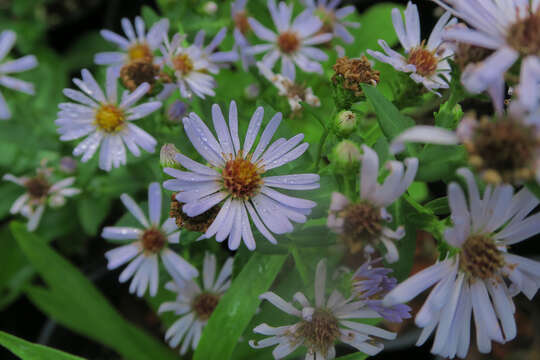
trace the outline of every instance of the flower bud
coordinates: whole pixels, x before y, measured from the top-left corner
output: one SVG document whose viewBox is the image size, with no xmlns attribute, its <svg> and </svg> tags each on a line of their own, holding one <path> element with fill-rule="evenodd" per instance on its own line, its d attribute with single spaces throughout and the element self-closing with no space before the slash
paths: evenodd
<svg viewBox="0 0 540 360">
<path fill-rule="evenodd" d="M 209 15 L 215 15 L 218 9 L 218 5 L 214 2 L 212 1 L 208 1 L 210 2 L 206 2 L 203 6 L 203 12 Z"/>
<path fill-rule="evenodd" d="M 244 89 L 244 96 L 249 100 L 256 100 L 260 93 L 260 89 L 258 85 L 259 84 L 254 83 L 249 85 Z"/>
<path fill-rule="evenodd" d="M 350 136 L 358 127 L 358 123 L 357 118 L 355 113 L 349 110 L 343 110 L 338 113 L 334 119 L 334 128 L 337 134 L 341 136 L 346 137 Z"/>
<path fill-rule="evenodd" d="M 167 119 L 172 123 L 181 123 L 184 116 L 187 112 L 187 105 L 183 102 L 179 100 L 175 100 L 169 107 L 167 111 Z"/>
<path fill-rule="evenodd" d="M 170 167 L 175 168 L 180 167 L 178 163 L 175 159 L 176 154 L 180 153 L 179 152 L 175 145 L 169 143 L 162 146 L 160 152 L 160 165 L 165 168 L 166 167 Z"/>
<path fill-rule="evenodd" d="M 331 161 L 335 166 L 335 170 L 339 173 L 346 174 L 351 173 L 355 173 L 358 171 L 361 157 L 361 153 L 359 148 L 357 144 L 349 140 L 343 140 L 337 144 L 332 151 L 331 156 Z"/>
<path fill-rule="evenodd" d="M 60 163 L 60 170 L 65 173 L 71 174 L 71 173 L 75 172 L 77 166 L 77 162 L 74 158 L 69 156 L 66 156 L 61 158 Z"/>
</svg>

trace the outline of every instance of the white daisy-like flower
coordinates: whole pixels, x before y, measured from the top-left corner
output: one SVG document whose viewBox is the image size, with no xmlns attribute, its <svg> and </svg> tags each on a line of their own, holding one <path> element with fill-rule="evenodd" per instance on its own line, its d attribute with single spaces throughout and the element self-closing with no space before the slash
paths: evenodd
<svg viewBox="0 0 540 360">
<path fill-rule="evenodd" d="M 5 174 L 2 179 L 10 181 L 25 188 L 26 192 L 17 198 L 10 209 L 10 214 L 15 214 L 19 213 L 28 219 L 27 227 L 28 231 L 34 231 L 38 226 L 44 211 L 47 206 L 54 207 L 64 206 L 66 197 L 71 197 L 80 193 L 81 190 L 70 186 L 75 183 L 75 177 L 71 177 L 63 179 L 55 183 L 50 182 L 51 170 L 42 166 L 36 170 L 36 175 L 33 177 L 17 177 L 11 174 Z"/>
<path fill-rule="evenodd" d="M 204 45 L 205 36 L 206 34 L 204 30 L 200 30 L 196 35 L 194 41 L 194 45 L 198 47 L 201 50 L 202 56 L 206 58 L 208 62 L 208 71 L 216 75 L 219 72 L 220 68 L 228 66 L 229 64 L 238 60 L 238 54 L 235 50 L 227 51 L 215 51 L 225 38 L 227 31 L 225 27 L 220 30 L 206 47 Z"/>
<path fill-rule="evenodd" d="M 292 111 L 298 111 L 302 109 L 301 102 L 303 101 L 314 107 L 319 107 L 321 104 L 319 99 L 313 92 L 312 88 L 301 85 L 280 74 L 275 74 L 261 62 L 256 62 L 260 73 L 278 89 L 278 95 L 286 97 L 290 106 Z"/>
<path fill-rule="evenodd" d="M 337 9 L 341 2 L 341 0 L 303 0 L 304 5 L 313 12 L 313 14 L 319 17 L 323 23 L 323 32 L 331 32 L 335 37 L 340 38 L 347 43 L 353 43 L 354 38 L 347 29 L 347 27 L 356 28 L 360 27 L 360 23 L 343 20 L 349 15 L 355 11 L 355 7 L 352 5 L 347 6 Z"/>
<path fill-rule="evenodd" d="M 130 293 L 135 293 L 141 298 L 149 288 L 150 296 L 155 296 L 157 292 L 159 283 L 159 260 L 160 258 L 167 271 L 176 282 L 181 282 L 190 280 L 198 275 L 197 269 L 169 248 L 167 244 L 179 244 L 180 231 L 177 227 L 173 218 L 168 218 L 161 224 L 162 194 L 159 183 L 150 183 L 148 190 L 148 218 L 132 198 L 127 194 L 122 194 L 121 199 L 124 205 L 140 224 L 143 228 L 113 226 L 104 228 L 101 235 L 103 238 L 116 241 L 129 241 L 130 243 L 116 248 L 105 253 L 108 263 L 108 269 L 113 270 L 129 262 L 128 266 L 121 272 L 119 280 L 122 284 L 132 278 L 129 289 Z"/>
<path fill-rule="evenodd" d="M 169 20 L 165 18 L 157 22 L 146 32 L 144 20 L 138 16 L 134 20 L 135 29 L 130 21 L 126 18 L 121 19 L 121 24 L 126 37 L 120 35 L 108 30 L 103 30 L 100 32 L 103 38 L 108 41 L 113 43 L 119 47 L 121 51 L 109 52 L 102 52 L 95 55 L 95 63 L 101 65 L 108 65 L 114 68 L 115 73 L 119 74 L 121 67 L 133 61 L 142 60 L 150 63 L 159 64 L 159 59 L 155 57 L 155 51 L 159 48 L 167 34 L 169 27 Z"/>
<path fill-rule="evenodd" d="M 416 274 L 393 289 L 383 300 L 383 304 L 388 306 L 409 301 L 428 288 L 435 285 L 415 320 L 418 326 L 424 328 L 417 344 L 422 345 L 432 333 L 436 332 L 432 352 L 450 358 L 457 356 L 463 358 L 467 355 L 471 338 L 471 315 L 474 319 L 477 345 L 480 353 L 490 353 L 492 341 L 504 343 L 516 337 L 515 308 L 511 297 L 522 292 L 531 300 L 540 286 L 540 263 L 508 252 L 509 247 L 540 233 L 540 214 L 527 216 L 540 202 L 536 197 L 525 188 L 515 194 L 512 186 L 504 185 L 495 187 L 487 186 L 482 198 L 472 173 L 467 169 L 461 169 L 457 172 L 466 179 L 469 201 L 457 183 L 450 183 L 448 191 L 453 226 L 445 231 L 444 238 L 447 243 L 455 248 L 458 252 Z"/>
<path fill-rule="evenodd" d="M 288 5 L 284 2 L 279 2 L 279 8 L 274 0 L 268 0 L 268 8 L 277 30 L 277 33 L 266 28 L 253 18 L 249 18 L 249 24 L 257 37 L 268 42 L 268 44 L 254 45 L 248 49 L 248 53 L 253 54 L 266 53 L 262 61 L 269 69 L 273 68 L 278 59 L 281 59 L 281 73 L 293 81 L 295 78 L 295 65 L 306 72 L 324 73 L 320 61 L 325 61 L 329 58 L 323 51 L 313 46 L 327 42 L 333 38 L 331 33 L 320 33 L 323 23 L 314 15 L 310 9 L 306 9 L 291 22 L 293 5 Z"/>
<path fill-rule="evenodd" d="M 15 60 L 3 61 L 14 45 L 16 40 L 16 33 L 10 30 L 5 30 L 0 33 L 0 85 L 5 87 L 31 95 L 35 93 L 33 84 L 13 77 L 8 75 L 23 72 L 35 68 L 38 64 L 36 57 L 33 55 L 27 55 Z M 0 91 L 0 120 L 6 120 L 11 118 L 11 113 L 3 96 Z"/>
<path fill-rule="evenodd" d="M 360 189 L 359 199 L 354 203 L 344 195 L 337 192 L 333 193 L 327 222 L 327 226 L 335 232 L 341 235 L 353 253 L 363 250 L 369 253 L 373 253 L 376 246 L 382 243 L 386 249 L 385 259 L 390 263 L 396 262 L 399 258 L 399 254 L 394 242 L 405 236 L 405 229 L 401 225 L 394 231 L 384 225 L 392 221 L 392 216 L 386 211 L 386 207 L 396 201 L 408 188 L 413 181 L 418 168 L 418 158 L 406 158 L 404 163 L 397 161 L 390 161 L 385 164 L 390 172 L 382 185 L 378 183 L 379 167 L 379 158 L 375 151 L 368 146 L 362 145 L 363 155 L 361 156 Z"/>
<path fill-rule="evenodd" d="M 370 356 L 377 354 L 383 349 L 383 345 L 376 340 L 379 338 L 391 340 L 396 339 L 396 334 L 371 325 L 356 322 L 361 319 L 381 317 L 378 313 L 366 307 L 365 302 L 346 298 L 335 289 L 327 300 L 325 295 L 326 285 L 326 260 L 321 260 L 317 266 L 315 278 L 315 302 L 313 306 L 303 293 L 298 292 L 292 297 L 300 306 L 300 310 L 271 291 L 260 295 L 260 299 L 266 299 L 279 309 L 300 319 L 299 321 L 292 325 L 272 327 L 264 323 L 254 328 L 253 332 L 269 336 L 269 337 L 259 341 L 250 341 L 251 346 L 258 349 L 277 345 L 272 353 L 275 359 L 280 359 L 284 358 L 301 346 L 307 347 L 306 360 L 327 360 L 334 359 L 336 354 L 334 344 L 338 341 L 348 344 Z"/>
<path fill-rule="evenodd" d="M 108 171 L 126 163 L 126 146 L 135 157 L 140 155 L 140 147 L 153 154 L 157 141 L 151 136 L 132 122 L 152 113 L 161 107 L 161 102 L 157 101 L 148 102 L 134 106 L 147 92 L 151 86 L 144 82 L 132 92 L 125 91 L 119 101 L 117 91 L 118 78 L 112 68 L 107 68 L 106 92 L 105 95 L 94 78 L 88 70 L 82 69 L 82 80 L 76 78 L 72 81 L 82 90 L 64 89 L 64 95 L 78 103 L 59 103 L 58 119 L 54 122 L 59 126 L 58 132 L 62 141 L 68 141 L 87 136 L 83 141 L 76 146 L 73 152 L 74 156 L 82 155 L 82 162 L 88 161 L 95 153 L 100 145 L 99 168 Z"/>
<path fill-rule="evenodd" d="M 242 64 L 244 70 L 247 71 L 249 67 L 255 64 L 255 60 L 252 54 L 247 53 L 247 49 L 251 46 L 250 42 L 247 40 L 246 35 L 251 29 L 248 20 L 248 15 L 246 9 L 247 0 L 234 0 L 231 5 L 231 16 L 235 25 L 233 33 L 235 41 L 235 48 L 239 53 Z"/>
<path fill-rule="evenodd" d="M 398 8 L 394 8 L 392 12 L 392 19 L 396 33 L 405 52 L 405 56 L 392 50 L 384 40 L 379 40 L 379 44 L 383 49 L 385 53 L 371 50 L 366 50 L 369 54 L 378 60 L 389 64 L 399 71 L 409 73 L 411 78 L 417 83 L 422 84 L 429 90 L 437 94 L 436 89 L 448 89 L 451 76 L 451 67 L 447 60 L 453 56 L 452 46 L 444 46 L 442 35 L 445 28 L 456 23 L 457 19 L 451 19 L 451 14 L 447 12 L 439 19 L 427 42 L 421 40 L 419 12 L 416 5 L 409 1 L 405 12 L 405 25 L 403 22 L 402 15 Z"/>
<path fill-rule="evenodd" d="M 291 222 L 304 223 L 316 203 L 312 201 L 286 195 L 273 189 L 306 190 L 319 188 L 319 174 L 301 174 L 274 176 L 262 176 L 268 171 L 288 163 L 300 157 L 307 149 L 309 144 L 302 141 L 305 135 L 299 134 L 288 140 L 281 138 L 269 144 L 282 119 L 282 113 L 276 113 L 264 130 L 254 151 L 252 151 L 262 123 L 264 112 L 262 107 L 257 108 L 249 123 L 243 146 L 239 145 L 238 118 L 236 103 L 232 101 L 229 108 L 229 120 L 228 125 L 218 104 L 212 105 L 212 118 L 219 142 L 198 115 L 193 112 L 183 120 L 185 132 L 196 149 L 209 165 L 202 165 L 181 154 L 176 154 L 176 160 L 188 171 L 182 171 L 172 168 L 165 168 L 164 172 L 176 178 L 164 182 L 164 188 L 179 192 L 175 198 L 183 205 L 182 210 L 189 218 L 201 215 L 217 206 L 221 207 L 217 216 L 205 232 L 205 236 L 209 238 L 215 235 L 217 241 L 221 242 L 228 238 L 229 249 L 237 249 L 242 240 L 250 250 L 254 250 L 256 246 L 250 223 L 250 219 L 262 235 L 272 243 L 277 243 L 272 233 L 281 234 L 290 232 L 294 229 Z"/>
<path fill-rule="evenodd" d="M 216 279 L 216 256 L 207 252 L 204 257 L 203 274 L 203 283 L 202 290 L 197 282 L 192 280 L 180 283 L 176 282 L 168 282 L 165 286 L 165 288 L 177 294 L 175 302 L 166 302 L 161 305 L 159 309 L 159 313 L 170 311 L 181 317 L 166 331 L 165 338 L 172 348 L 176 348 L 181 342 L 180 354 L 184 355 L 190 347 L 195 350 L 199 342 L 202 332 L 214 310 L 217 306 L 222 296 L 230 286 L 233 267 L 233 258 L 228 258 Z"/>
<path fill-rule="evenodd" d="M 207 96 L 215 96 L 214 89 L 217 85 L 213 77 L 207 72 L 217 72 L 216 68 L 211 66 L 209 58 L 204 52 L 202 48 L 194 44 L 187 46 L 182 45 L 186 37 L 179 34 L 175 34 L 170 43 L 167 38 L 161 48 L 164 62 L 169 68 L 173 70 L 175 77 L 173 84 L 165 84 L 163 92 L 168 94 L 178 87 L 183 98 L 191 98 L 193 93 L 197 96 L 204 99 Z"/>
<path fill-rule="evenodd" d="M 540 25 L 540 2 L 536 0 L 508 0 L 504 1 L 488 0 L 432 0 L 467 23 L 469 27 L 455 27 L 446 30 L 443 35 L 445 39 L 473 45 L 495 51 L 494 53 L 480 63 L 471 65 L 465 70 L 462 76 L 462 81 L 469 92 L 478 93 L 488 89 L 495 99 L 504 95 L 504 74 L 520 59 L 524 60 L 528 58 L 539 59 L 540 43 L 540 33 L 538 29 Z"/>
</svg>

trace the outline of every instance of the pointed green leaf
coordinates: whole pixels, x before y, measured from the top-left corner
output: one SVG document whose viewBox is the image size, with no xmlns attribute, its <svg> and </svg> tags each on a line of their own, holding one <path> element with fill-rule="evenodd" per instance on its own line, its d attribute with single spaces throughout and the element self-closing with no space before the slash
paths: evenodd
<svg viewBox="0 0 540 360">
<path fill-rule="evenodd" d="M 82 357 L 75 356 L 41 345 L 32 343 L 9 334 L 2 331 L 0 331 L 0 344 L 22 359 L 23 360 L 84 360 Z"/>
</svg>

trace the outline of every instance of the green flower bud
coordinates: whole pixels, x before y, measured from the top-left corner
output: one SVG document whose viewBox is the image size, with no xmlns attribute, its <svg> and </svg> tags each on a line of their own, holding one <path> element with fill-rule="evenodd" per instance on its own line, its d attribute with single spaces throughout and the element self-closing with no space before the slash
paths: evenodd
<svg viewBox="0 0 540 360">
<path fill-rule="evenodd" d="M 361 155 L 360 149 L 357 144 L 349 140 L 343 140 L 334 147 L 330 156 L 331 160 L 335 167 L 336 172 L 344 174 L 354 173 L 358 172 L 360 163 Z"/>
<path fill-rule="evenodd" d="M 358 127 L 358 123 L 357 118 L 355 113 L 349 110 L 343 110 L 338 113 L 334 119 L 334 128 L 336 133 L 341 136 L 346 137 L 350 136 Z"/>
<path fill-rule="evenodd" d="M 175 156 L 179 153 L 179 150 L 172 144 L 169 143 L 162 146 L 160 152 L 160 164 L 163 168 L 167 167 L 178 168 L 180 167 L 180 164 L 175 160 Z"/>
</svg>

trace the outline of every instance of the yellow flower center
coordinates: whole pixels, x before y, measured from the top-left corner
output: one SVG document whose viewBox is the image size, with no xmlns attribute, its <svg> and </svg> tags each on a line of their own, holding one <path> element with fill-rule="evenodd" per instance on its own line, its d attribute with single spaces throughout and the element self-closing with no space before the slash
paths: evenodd
<svg viewBox="0 0 540 360">
<path fill-rule="evenodd" d="M 290 54 L 295 52 L 299 48 L 300 44 L 300 40 L 297 35 L 297 34 L 293 32 L 288 31 L 280 34 L 277 40 L 277 42 L 278 46 L 283 53 Z"/>
<path fill-rule="evenodd" d="M 262 183 L 262 179 L 260 174 L 264 172 L 264 170 L 256 164 L 251 162 L 249 158 L 245 159 L 241 157 L 227 161 L 222 172 L 223 184 L 224 188 L 228 190 L 231 195 L 235 198 L 247 199 L 257 194 L 258 191 Z"/>
<path fill-rule="evenodd" d="M 128 56 L 130 61 L 139 60 L 143 60 L 147 61 L 152 62 L 153 58 L 153 56 L 152 52 L 149 47 L 146 43 L 141 43 L 143 44 L 136 44 L 132 46 L 128 49 Z"/>
<path fill-rule="evenodd" d="M 175 69 L 179 71 L 184 75 L 185 75 L 192 71 L 194 67 L 193 61 L 191 59 L 187 54 L 181 54 L 174 57 L 173 61 L 173 65 Z"/>
<path fill-rule="evenodd" d="M 437 71 L 438 59 L 435 55 L 435 51 L 430 51 L 425 48 L 423 44 L 410 50 L 409 55 L 407 62 L 409 64 L 415 65 L 417 73 L 424 77 L 429 77 L 435 75 L 436 71 Z"/>
<path fill-rule="evenodd" d="M 123 111 L 116 106 L 111 104 L 107 104 L 101 106 L 97 111 L 95 117 L 95 124 L 102 130 L 109 133 L 116 132 L 122 129 L 125 121 L 125 115 Z"/>
</svg>

